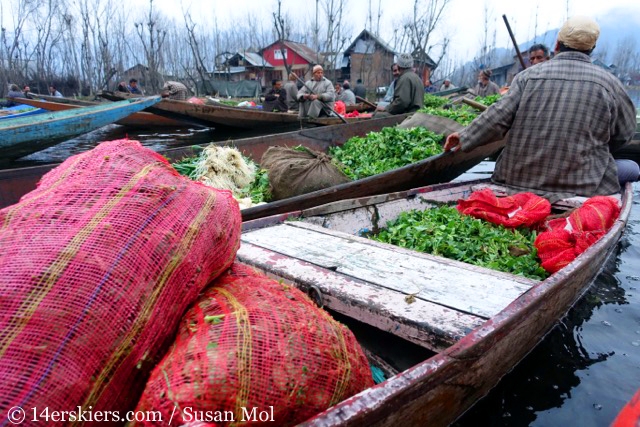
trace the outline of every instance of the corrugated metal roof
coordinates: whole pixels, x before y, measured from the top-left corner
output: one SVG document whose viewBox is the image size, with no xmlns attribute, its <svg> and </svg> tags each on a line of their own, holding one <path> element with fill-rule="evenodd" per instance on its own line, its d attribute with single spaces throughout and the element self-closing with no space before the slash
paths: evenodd
<svg viewBox="0 0 640 427">
<path fill-rule="evenodd" d="M 380 45 L 384 49 L 391 53 L 395 54 L 395 52 L 387 43 L 383 41 L 378 37 L 366 29 L 364 29 L 354 40 L 350 46 L 345 50 L 345 55 L 355 52 L 358 53 L 371 53 L 375 50 L 375 46 L 369 46 L 368 41 L 372 41 L 374 43 Z M 358 44 L 359 40 L 362 43 Z"/>
<path fill-rule="evenodd" d="M 323 57 L 309 47 L 303 44 L 290 41 L 284 41 L 284 44 L 288 47 L 293 50 L 299 55 L 305 59 L 308 63 L 315 64 L 318 60 L 319 64 L 323 62 Z"/>
<path fill-rule="evenodd" d="M 251 65 L 259 67 L 266 67 L 273 68 L 273 65 L 271 64 L 263 58 L 260 54 L 252 52 L 245 52 L 243 53 L 239 52 L 240 55 L 244 56 L 245 60 L 251 64 Z"/>
<path fill-rule="evenodd" d="M 246 71 L 246 67 L 242 66 L 232 66 L 228 68 L 229 69 L 225 68 L 216 69 L 212 72 L 215 74 L 233 74 L 242 73 Z"/>
</svg>

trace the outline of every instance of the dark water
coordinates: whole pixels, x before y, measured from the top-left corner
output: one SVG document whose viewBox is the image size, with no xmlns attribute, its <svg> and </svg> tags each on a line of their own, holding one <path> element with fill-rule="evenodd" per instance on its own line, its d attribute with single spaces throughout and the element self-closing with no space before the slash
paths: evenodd
<svg viewBox="0 0 640 427">
<path fill-rule="evenodd" d="M 568 314 L 525 359 L 508 374 L 491 393 L 465 414 L 455 425 L 459 427 L 484 426 L 609 426 L 619 411 L 640 386 L 640 183 L 634 185 L 634 202 L 627 229 L 615 254 L 581 300 L 572 308 Z M 475 168 L 461 179 L 488 177 L 493 166 L 487 163 Z"/>
<path fill-rule="evenodd" d="M 640 386 L 640 183 L 634 187 L 634 205 L 626 232 L 615 255 L 585 295 L 568 314 L 526 358 L 508 374 L 490 394 L 477 404 L 454 425 L 459 427 L 494 426 L 608 426 L 622 407 Z M 61 161 L 68 156 L 93 147 L 99 142 L 127 136 L 155 149 L 240 138 L 253 134 L 226 133 L 213 130 L 184 129 L 158 132 L 136 131 L 116 125 L 112 125 L 17 161 L 17 167 L 35 163 Z M 484 162 L 459 179 L 463 180 L 489 177 L 493 168 L 493 162 Z"/>
<path fill-rule="evenodd" d="M 157 151 L 177 147 L 214 142 L 222 142 L 232 139 L 238 139 L 271 133 L 263 129 L 244 131 L 212 129 L 188 128 L 171 128 L 139 129 L 112 124 L 98 129 L 92 132 L 67 140 L 45 150 L 37 152 L 13 162 L 2 168 L 16 168 L 36 165 L 44 163 L 61 162 L 70 156 L 93 148 L 100 142 L 126 138 L 138 140 L 145 146 Z M 281 130 L 296 130 L 292 128 Z"/>
</svg>

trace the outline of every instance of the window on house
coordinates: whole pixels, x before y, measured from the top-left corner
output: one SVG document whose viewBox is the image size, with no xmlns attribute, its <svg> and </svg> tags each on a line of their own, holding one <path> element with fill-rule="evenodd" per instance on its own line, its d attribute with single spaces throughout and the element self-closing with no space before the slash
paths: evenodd
<svg viewBox="0 0 640 427">
<path fill-rule="evenodd" d="M 274 52 L 274 58 L 282 60 L 283 59 L 287 59 L 287 49 L 276 49 Z M 283 58 L 283 54 L 284 52 L 284 56 Z"/>
</svg>

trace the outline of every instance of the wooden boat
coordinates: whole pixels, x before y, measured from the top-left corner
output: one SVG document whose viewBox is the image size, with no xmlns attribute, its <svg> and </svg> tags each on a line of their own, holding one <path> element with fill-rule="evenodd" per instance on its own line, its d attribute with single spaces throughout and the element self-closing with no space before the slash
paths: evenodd
<svg viewBox="0 0 640 427">
<path fill-rule="evenodd" d="M 297 196 L 241 210 L 243 221 L 303 209 L 339 200 L 405 190 L 421 186 L 450 181 L 476 165 L 502 147 L 501 140 L 466 153 L 461 151 L 440 154 L 410 165 L 377 175 Z M 249 138 L 228 142 L 248 157 L 259 163 L 262 156 L 269 147 L 276 145 L 293 147 L 301 144 L 313 150 L 325 152 L 330 146 L 341 145 L 353 136 L 363 136 L 372 131 L 377 131 L 387 126 L 395 126 L 408 116 L 400 115 L 350 124 L 315 128 L 280 134 Z M 0 208 L 17 202 L 21 196 L 34 188 L 40 177 L 55 165 L 46 165 L 37 167 L 0 171 Z M 435 116 L 427 116 L 425 126 L 437 133 L 447 134 L 460 129 L 460 125 L 446 118 Z M 162 154 L 170 160 L 175 161 L 197 154 L 199 147 L 185 147 L 163 151 Z"/>
<path fill-rule="evenodd" d="M 60 139 L 82 134 L 114 122 L 133 113 L 159 102 L 161 97 L 158 96 L 81 108 L 65 111 L 49 112 L 33 116 L 13 119 L 7 119 L 0 121 L 0 158 L 7 160 L 15 159 L 46 148 L 59 143 Z"/>
<path fill-rule="evenodd" d="M 39 99 L 53 102 L 73 105 L 80 106 L 90 106 L 98 104 L 97 102 L 93 101 L 83 100 L 72 98 L 60 97 L 56 97 L 48 95 L 45 95 L 34 93 L 29 92 L 30 99 Z"/>
<path fill-rule="evenodd" d="M 46 111 L 46 110 L 38 108 L 31 108 L 27 105 L 17 105 L 17 106 L 1 108 L 0 113 L 0 120 L 9 119 L 13 119 L 21 117 L 29 116 L 42 113 Z M 13 100 L 13 97 L 8 99 Z"/>
<path fill-rule="evenodd" d="M 454 203 L 486 183 L 480 180 L 464 183 L 449 183 L 397 193 L 342 201 L 291 214 L 259 219 L 243 223 L 242 243 L 236 257 L 239 261 L 301 289 L 351 327 L 373 362 L 390 376 L 387 380 L 340 403 L 300 425 L 307 426 L 446 426 L 454 421 L 499 382 L 557 323 L 586 290 L 616 246 L 625 228 L 632 204 L 632 185 L 627 184 L 622 194 L 622 206 L 619 218 L 604 236 L 563 269 L 541 281 L 487 269 L 362 238 L 360 233 L 382 227 L 401 212 L 414 209 L 424 210 L 442 203 Z"/>
<path fill-rule="evenodd" d="M 273 128 L 297 126 L 320 126 L 367 120 L 360 118 L 322 117 L 315 119 L 299 119 L 297 113 L 280 113 L 268 112 L 255 108 L 234 107 L 221 104 L 214 105 L 210 104 L 197 104 L 176 100 L 164 99 L 147 111 L 161 115 L 168 113 L 189 117 L 214 127 L 224 127 L 249 129 L 269 127 Z M 100 95 L 110 100 L 117 100 L 133 98 L 137 96 L 122 92 L 102 92 Z"/>
<path fill-rule="evenodd" d="M 151 113 L 142 111 L 143 112 L 137 112 L 115 122 L 117 124 L 125 126 L 142 128 L 171 127 L 173 128 L 187 126 L 187 124 L 178 120 L 156 115 Z M 25 104 L 36 107 L 40 109 L 51 111 L 63 111 L 82 107 L 80 105 L 69 103 L 61 103 L 40 99 L 27 99 L 22 101 Z M 89 105 L 102 105 L 98 101 Z"/>
</svg>

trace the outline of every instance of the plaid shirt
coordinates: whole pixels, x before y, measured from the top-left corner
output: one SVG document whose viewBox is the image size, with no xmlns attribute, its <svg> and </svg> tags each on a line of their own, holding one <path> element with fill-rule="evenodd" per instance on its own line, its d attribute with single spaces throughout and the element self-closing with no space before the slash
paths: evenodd
<svg viewBox="0 0 640 427">
<path fill-rule="evenodd" d="M 578 52 L 564 52 L 547 62 L 528 68 L 516 76 L 507 95 L 483 113 L 460 133 L 461 148 L 465 151 L 502 138 L 507 135 L 505 148 L 498 158 L 492 178 L 494 182 L 512 187 L 518 191 L 530 191 L 554 200 L 575 196 L 608 195 L 620 191 L 616 164 L 611 153 L 632 139 L 636 126 L 635 109 L 619 80 L 610 73 L 591 63 L 589 56 Z"/>
<path fill-rule="evenodd" d="M 171 81 L 166 81 L 163 87 L 163 90 L 167 91 L 170 99 L 177 100 L 185 101 L 189 98 L 187 89 L 185 85 L 179 82 Z"/>
</svg>

